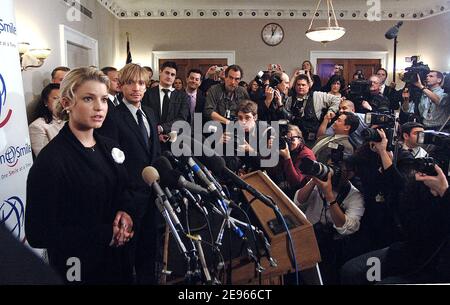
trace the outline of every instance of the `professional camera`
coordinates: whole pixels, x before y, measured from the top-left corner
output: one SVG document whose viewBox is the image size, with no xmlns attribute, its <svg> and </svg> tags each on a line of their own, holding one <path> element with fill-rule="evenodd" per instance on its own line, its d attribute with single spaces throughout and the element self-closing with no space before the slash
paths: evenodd
<svg viewBox="0 0 450 305">
<path fill-rule="evenodd" d="M 266 71 L 259 71 L 255 77 L 254 79 L 260 88 L 265 88 L 266 85 L 265 82 L 266 81 L 269 79 L 270 79 L 270 73 L 269 73 Z"/>
<path fill-rule="evenodd" d="M 412 160 L 411 163 L 413 168 L 418 172 L 420 172 L 430 176 L 437 176 L 437 173 L 434 167 L 436 163 L 434 159 L 430 157 L 426 157 L 422 158 L 417 158 Z"/>
<path fill-rule="evenodd" d="M 332 149 L 330 156 L 331 164 L 324 164 L 320 162 L 312 160 L 306 157 L 302 158 L 300 163 L 298 167 L 304 175 L 313 176 L 325 182 L 328 179 L 328 175 L 331 171 L 332 179 L 332 184 L 335 185 L 340 179 L 342 162 L 344 161 L 344 146 L 336 144 L 336 148 Z"/>
<path fill-rule="evenodd" d="M 287 137 L 289 122 L 288 120 L 280 120 L 278 121 L 279 125 L 279 147 L 280 149 L 284 149 L 288 147 L 288 144 L 290 144 L 290 140 Z"/>
<path fill-rule="evenodd" d="M 387 127 L 391 128 L 394 127 L 395 121 L 395 116 L 389 114 L 375 113 L 368 113 L 366 114 L 365 115 L 365 123 L 368 125 L 377 125 L 383 127 Z"/>
<path fill-rule="evenodd" d="M 425 130 L 427 131 L 420 132 L 418 133 L 417 142 L 419 144 L 430 144 L 448 148 L 450 149 L 450 134 L 448 133 L 435 131 L 433 130 Z"/>
<path fill-rule="evenodd" d="M 412 56 L 411 59 L 412 59 L 412 63 L 411 67 L 404 68 L 406 72 L 405 72 L 403 77 L 403 81 L 407 84 L 412 84 L 418 81 L 417 77 L 417 73 L 422 81 L 423 83 L 430 72 L 430 70 L 429 66 L 417 61 L 418 60 L 417 56 Z"/>
<path fill-rule="evenodd" d="M 277 89 L 277 87 L 281 82 L 282 84 L 282 81 L 279 75 L 277 74 L 273 74 L 270 79 L 269 84 L 270 87 L 274 89 Z"/>
<path fill-rule="evenodd" d="M 362 79 L 358 79 L 351 82 L 348 87 L 349 92 L 348 95 L 348 99 L 352 101 L 357 105 L 361 104 L 363 100 L 369 100 L 371 95 L 370 90 L 371 82 L 367 80 Z"/>
</svg>

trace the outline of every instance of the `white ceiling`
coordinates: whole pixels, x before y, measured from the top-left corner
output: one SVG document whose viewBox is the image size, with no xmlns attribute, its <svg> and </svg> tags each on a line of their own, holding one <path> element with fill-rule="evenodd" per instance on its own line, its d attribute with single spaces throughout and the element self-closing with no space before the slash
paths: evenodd
<svg viewBox="0 0 450 305">
<path fill-rule="evenodd" d="M 190 19 L 197 18 L 201 19 L 210 18 L 241 18 L 310 19 L 315 11 L 318 0 L 96 0 L 121 19 Z M 450 11 L 450 0 L 366 0 L 334 0 L 333 4 L 338 19 L 364 19 L 374 17 L 378 17 L 384 20 L 410 20 L 427 18 L 440 13 Z M 326 18 L 326 0 L 322 0 L 319 10 L 319 18 Z"/>
</svg>

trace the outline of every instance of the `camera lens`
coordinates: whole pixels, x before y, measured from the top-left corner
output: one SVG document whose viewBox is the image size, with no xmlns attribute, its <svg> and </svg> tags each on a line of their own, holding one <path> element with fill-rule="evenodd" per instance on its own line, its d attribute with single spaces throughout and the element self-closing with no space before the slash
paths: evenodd
<svg viewBox="0 0 450 305">
<path fill-rule="evenodd" d="M 328 174 L 330 171 L 333 175 L 333 169 L 330 167 L 322 163 L 312 160 L 308 158 L 302 158 L 300 163 L 298 167 L 302 172 L 302 173 L 306 175 L 313 176 L 323 181 L 326 181 L 328 177 Z"/>
<path fill-rule="evenodd" d="M 370 128 L 365 128 L 361 133 L 361 135 L 366 142 L 371 142 L 369 141 L 377 142 L 381 142 L 381 137 L 377 131 L 377 130 Z"/>
</svg>

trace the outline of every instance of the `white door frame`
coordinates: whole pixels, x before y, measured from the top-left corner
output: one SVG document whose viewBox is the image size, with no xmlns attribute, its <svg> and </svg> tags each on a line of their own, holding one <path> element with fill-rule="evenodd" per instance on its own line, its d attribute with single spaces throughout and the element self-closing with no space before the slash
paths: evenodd
<svg viewBox="0 0 450 305">
<path fill-rule="evenodd" d="M 159 78 L 159 59 L 194 59 L 199 58 L 197 59 L 210 58 L 227 58 L 227 65 L 235 64 L 235 51 L 152 51 L 152 59 L 154 74 L 155 77 Z"/>
<path fill-rule="evenodd" d="M 98 48 L 98 41 L 90 37 L 67 26 L 63 24 L 59 25 L 60 35 L 60 48 L 61 66 L 67 66 L 68 62 L 68 52 L 67 47 L 68 43 L 74 44 L 82 47 L 88 49 L 89 55 L 89 65 L 98 67 L 99 63 Z"/>
</svg>

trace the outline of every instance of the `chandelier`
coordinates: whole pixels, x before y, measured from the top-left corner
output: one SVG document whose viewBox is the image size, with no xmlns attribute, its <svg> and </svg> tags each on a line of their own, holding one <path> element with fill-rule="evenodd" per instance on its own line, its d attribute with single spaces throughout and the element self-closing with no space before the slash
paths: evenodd
<svg viewBox="0 0 450 305">
<path fill-rule="evenodd" d="M 339 26 L 336 17 L 332 2 L 332 0 L 327 0 L 327 8 L 328 22 L 326 27 L 317 27 L 313 28 L 312 26 L 315 18 L 317 14 L 319 6 L 320 6 L 321 0 L 319 0 L 315 11 L 312 18 L 309 28 L 305 33 L 308 38 L 314 41 L 318 42 L 325 43 L 336 40 L 342 37 L 345 33 L 345 28 Z M 334 26 L 331 26 L 331 16 L 333 16 L 334 22 Z M 331 7 L 331 13 L 329 12 Z"/>
</svg>

